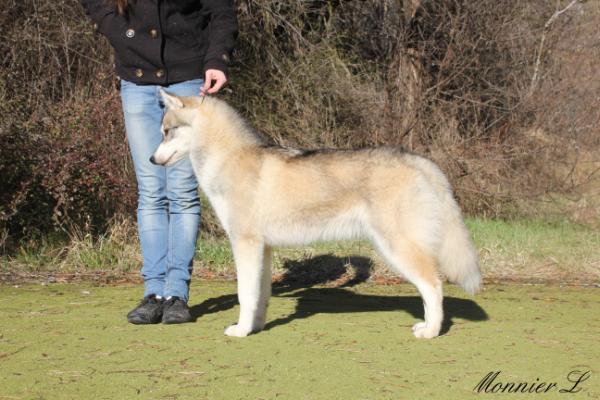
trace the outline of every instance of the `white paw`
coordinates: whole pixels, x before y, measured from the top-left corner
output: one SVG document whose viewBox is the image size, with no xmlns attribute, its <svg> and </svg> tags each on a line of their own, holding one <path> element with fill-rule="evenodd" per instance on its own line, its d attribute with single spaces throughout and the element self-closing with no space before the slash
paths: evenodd
<svg viewBox="0 0 600 400">
<path fill-rule="evenodd" d="M 431 327 L 427 327 L 426 323 L 424 322 L 420 322 L 416 324 L 412 327 L 412 329 L 413 333 L 416 338 L 420 338 L 429 339 L 435 337 L 439 335 L 439 328 L 437 329 L 432 329 Z"/>
<path fill-rule="evenodd" d="M 252 329 L 244 328 L 237 324 L 232 324 L 234 325 L 231 325 L 225 329 L 224 334 L 231 337 L 245 337 L 249 335 L 252 331 Z"/>
<path fill-rule="evenodd" d="M 417 330 L 426 326 L 426 322 L 420 322 L 414 325 L 413 324 L 412 331 L 415 332 Z"/>
</svg>

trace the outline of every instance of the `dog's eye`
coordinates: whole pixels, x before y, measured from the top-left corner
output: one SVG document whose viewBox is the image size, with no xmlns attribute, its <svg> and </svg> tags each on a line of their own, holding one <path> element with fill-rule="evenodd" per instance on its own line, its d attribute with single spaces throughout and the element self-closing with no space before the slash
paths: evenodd
<svg viewBox="0 0 600 400">
<path fill-rule="evenodd" d="M 176 126 L 171 126 L 173 127 L 163 128 L 163 140 L 168 141 L 172 139 L 173 139 L 175 133 L 178 127 Z"/>
</svg>

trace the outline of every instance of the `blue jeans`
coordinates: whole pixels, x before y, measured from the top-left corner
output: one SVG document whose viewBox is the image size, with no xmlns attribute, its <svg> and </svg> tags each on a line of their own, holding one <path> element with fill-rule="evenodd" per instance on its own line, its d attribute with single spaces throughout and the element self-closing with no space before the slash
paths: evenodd
<svg viewBox="0 0 600 400">
<path fill-rule="evenodd" d="M 177 296 L 187 301 L 189 297 L 189 286 L 200 219 L 200 205 L 196 179 L 190 161 L 186 158 L 169 167 L 153 165 L 149 159 L 159 145 L 162 139 L 160 128 L 165 109 L 159 94 L 160 86 L 150 85 L 139 85 L 121 80 L 121 95 L 128 141 L 136 175 L 139 195 L 137 217 L 143 263 L 141 274 L 144 280 L 144 296 L 153 294 L 165 297 Z M 204 80 L 198 79 L 170 85 L 164 89 L 178 95 L 188 96 L 199 95 Z"/>
</svg>

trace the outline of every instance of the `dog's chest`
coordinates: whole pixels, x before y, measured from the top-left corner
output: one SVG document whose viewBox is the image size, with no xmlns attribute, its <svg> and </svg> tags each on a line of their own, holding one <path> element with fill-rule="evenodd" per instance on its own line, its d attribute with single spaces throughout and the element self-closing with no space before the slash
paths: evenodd
<svg viewBox="0 0 600 400">
<path fill-rule="evenodd" d="M 224 196 L 221 194 L 213 195 L 207 194 L 210 202 L 222 226 L 227 233 L 231 232 L 230 231 L 229 222 L 229 208 Z"/>
<path fill-rule="evenodd" d="M 191 160 L 195 171 L 199 186 L 206 195 L 218 218 L 225 231 L 229 233 L 229 225 L 228 220 L 229 216 L 228 207 L 225 194 L 225 186 L 220 172 L 222 168 L 222 164 L 220 160 L 204 156 L 201 158 L 192 156 Z"/>
<path fill-rule="evenodd" d="M 221 179 L 220 181 L 215 170 L 205 169 L 203 174 L 199 175 L 198 178 L 200 186 L 207 196 L 218 218 L 226 232 L 229 232 L 229 205 L 226 199 L 225 186 Z"/>
</svg>

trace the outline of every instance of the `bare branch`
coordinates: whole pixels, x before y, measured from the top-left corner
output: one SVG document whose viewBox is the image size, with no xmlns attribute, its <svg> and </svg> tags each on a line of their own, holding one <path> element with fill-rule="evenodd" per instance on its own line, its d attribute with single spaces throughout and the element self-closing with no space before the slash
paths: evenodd
<svg viewBox="0 0 600 400">
<path fill-rule="evenodd" d="M 539 73 L 543 52 L 545 42 L 548 31 L 549 32 L 551 25 L 555 22 L 558 17 L 567 11 L 571 8 L 576 4 L 582 2 L 582 0 L 572 0 L 566 7 L 561 10 L 556 11 L 548 20 L 545 24 L 537 54 L 537 56 L 532 77 L 530 88 L 528 93 L 528 97 L 532 95 L 538 83 L 539 79 Z"/>
</svg>

